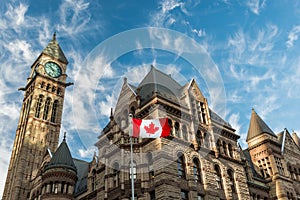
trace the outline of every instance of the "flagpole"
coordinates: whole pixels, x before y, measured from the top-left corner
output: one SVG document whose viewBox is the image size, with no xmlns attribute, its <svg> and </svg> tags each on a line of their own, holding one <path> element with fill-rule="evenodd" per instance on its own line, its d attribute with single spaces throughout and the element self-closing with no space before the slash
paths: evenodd
<svg viewBox="0 0 300 200">
<path fill-rule="evenodd" d="M 132 131 L 132 115 L 130 112 L 129 117 L 129 121 L 130 127 L 129 125 L 130 139 L 130 156 L 131 162 L 130 160 L 131 166 L 131 184 L 132 196 L 132 200 L 134 200 L 134 181 L 133 166 L 133 150 L 132 135 L 133 134 Z"/>
</svg>

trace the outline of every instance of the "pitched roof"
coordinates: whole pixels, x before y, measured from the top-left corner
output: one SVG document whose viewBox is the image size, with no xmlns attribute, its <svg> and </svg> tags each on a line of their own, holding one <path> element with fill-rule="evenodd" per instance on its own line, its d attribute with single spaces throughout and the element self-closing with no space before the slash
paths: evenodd
<svg viewBox="0 0 300 200">
<path fill-rule="evenodd" d="M 277 137 L 274 133 L 269 127 L 261 118 L 255 111 L 256 110 L 252 109 L 251 120 L 250 118 L 250 123 L 249 127 L 246 141 L 247 141 L 264 133 L 266 133 L 272 136 Z"/>
<path fill-rule="evenodd" d="M 54 168 L 59 167 L 65 167 L 71 169 L 75 170 L 73 171 L 77 171 L 77 170 L 72 157 L 68 146 L 66 142 L 65 137 L 62 142 L 54 154 L 50 161 L 46 167 L 46 169 Z"/>
<path fill-rule="evenodd" d="M 87 181 L 89 169 L 89 162 L 88 162 L 81 160 L 77 159 L 73 159 L 74 162 L 76 166 L 77 170 L 77 180 L 75 188 L 75 194 L 79 194 L 87 190 Z"/>
<path fill-rule="evenodd" d="M 166 74 L 160 71 L 153 66 L 151 66 L 151 68 L 149 72 L 145 77 L 140 83 L 137 88 L 140 90 L 136 92 L 141 96 L 141 103 L 145 102 L 150 99 L 153 95 L 153 93 L 157 93 L 166 97 L 167 98 L 171 99 L 173 101 L 178 102 L 180 97 L 180 93 L 182 86 L 169 75 Z"/>
<path fill-rule="evenodd" d="M 43 53 L 57 59 L 66 64 L 68 64 L 68 61 L 59 45 L 56 39 L 56 33 L 54 33 L 53 36 L 52 40 L 51 40 L 47 46 L 42 52 Z"/>
</svg>

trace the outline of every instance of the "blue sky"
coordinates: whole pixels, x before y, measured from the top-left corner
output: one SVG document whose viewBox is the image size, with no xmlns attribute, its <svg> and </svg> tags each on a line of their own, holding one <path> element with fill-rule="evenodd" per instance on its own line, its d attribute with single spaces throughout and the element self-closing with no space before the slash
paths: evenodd
<svg viewBox="0 0 300 200">
<path fill-rule="evenodd" d="M 24 86 L 32 64 L 51 39 L 53 33 L 57 31 L 57 39 L 69 61 L 68 69 L 69 81 L 74 82 L 74 86 L 67 89 L 64 107 L 62 131 L 68 131 L 67 140 L 74 157 L 90 160 L 95 150 L 94 143 L 108 119 L 110 108 L 114 107 L 124 76 L 128 77 L 130 83 L 137 84 L 149 70 L 151 63 L 183 84 L 195 78 L 212 108 L 230 122 L 241 137 L 241 146 L 246 147 L 245 140 L 252 106 L 276 133 L 286 128 L 300 132 L 298 114 L 300 110 L 299 102 L 300 98 L 300 40 L 300 2 L 296 0 L 271 1 L 265 0 L 202 0 L 139 1 L 135 0 L 122 1 L 112 0 L 97 1 L 79 0 L 59 0 L 49 1 L 17 0 L 11 1 L 5 0 L 0 3 L 0 137 L 0 197 L 1 197 L 16 128 L 23 95 L 17 88 Z M 192 65 L 184 55 L 185 51 L 198 50 L 193 47 L 194 41 L 200 47 L 198 54 L 203 60 L 199 66 Z M 143 38 L 138 34 L 138 30 L 145 30 L 157 37 L 156 39 Z M 209 84 L 210 80 L 217 80 L 220 87 L 213 87 Z M 129 40 L 119 37 L 126 36 L 126 32 L 135 35 Z M 126 51 L 119 52 L 125 46 Z"/>
</svg>

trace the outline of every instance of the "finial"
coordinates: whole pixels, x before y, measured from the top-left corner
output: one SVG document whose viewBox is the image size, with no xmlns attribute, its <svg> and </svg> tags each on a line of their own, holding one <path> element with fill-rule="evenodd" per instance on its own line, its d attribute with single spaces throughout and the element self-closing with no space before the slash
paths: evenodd
<svg viewBox="0 0 300 200">
<path fill-rule="evenodd" d="M 124 77 L 123 81 L 124 79 L 124 83 L 127 83 L 127 77 Z"/>
<path fill-rule="evenodd" d="M 53 35 L 53 40 L 56 40 L 56 30 Z"/>
<path fill-rule="evenodd" d="M 153 63 L 152 65 L 151 63 L 151 69 L 155 68 L 154 67 Z"/>
<path fill-rule="evenodd" d="M 65 143 L 66 139 L 66 132 L 64 132 L 63 142 L 64 141 Z"/>
<path fill-rule="evenodd" d="M 113 108 L 111 108 L 110 119 L 111 120 L 113 120 Z"/>
</svg>

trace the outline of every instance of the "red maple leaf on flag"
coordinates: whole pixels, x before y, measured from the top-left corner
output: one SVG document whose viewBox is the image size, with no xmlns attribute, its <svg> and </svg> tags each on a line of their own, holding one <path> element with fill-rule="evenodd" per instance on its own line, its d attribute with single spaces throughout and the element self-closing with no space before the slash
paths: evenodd
<svg viewBox="0 0 300 200">
<path fill-rule="evenodd" d="M 159 130 L 159 127 L 155 127 L 155 125 L 152 121 L 148 126 L 144 126 L 144 130 L 145 129 L 147 133 L 151 134 L 155 134 L 155 132 Z"/>
</svg>

